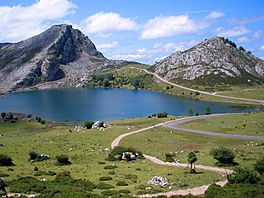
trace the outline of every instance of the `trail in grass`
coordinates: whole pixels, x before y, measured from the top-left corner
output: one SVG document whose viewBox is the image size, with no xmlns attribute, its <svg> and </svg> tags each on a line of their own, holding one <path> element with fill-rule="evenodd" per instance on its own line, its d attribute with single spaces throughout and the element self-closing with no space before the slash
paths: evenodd
<svg viewBox="0 0 264 198">
<path fill-rule="evenodd" d="M 132 69 L 136 69 L 142 71 L 143 71 L 154 76 L 160 80 L 166 83 L 180 88 L 183 89 L 195 92 L 199 92 L 199 93 L 211 96 L 225 98 L 229 99 L 233 99 L 243 101 L 250 104 L 259 104 L 264 105 L 264 100 L 259 100 L 246 98 L 236 97 L 229 96 L 217 94 L 216 93 L 212 93 L 204 91 L 193 89 L 186 87 L 182 86 L 178 84 L 173 83 L 161 77 L 155 73 L 148 71 L 145 69 L 141 69 L 133 67 L 128 67 Z"/>
<path fill-rule="evenodd" d="M 216 114 L 197 116 L 182 118 L 177 119 L 161 123 L 128 133 L 123 134 L 119 136 L 112 142 L 111 147 L 112 149 L 117 146 L 118 146 L 120 141 L 125 137 L 138 133 L 143 132 L 150 129 L 161 126 L 172 128 L 179 130 L 184 129 L 182 128 L 177 128 L 176 126 L 183 123 L 192 121 L 194 120 L 207 118 L 227 115 L 231 115 L 233 113 L 229 113 L 227 114 Z M 210 185 L 211 184 L 207 184 L 202 186 L 186 189 L 184 189 L 149 195 L 142 195 L 139 197 L 157 197 L 163 195 L 164 195 L 168 197 L 174 195 L 184 196 L 185 195 L 191 194 L 195 196 L 203 195 Z M 150 161 L 156 164 L 164 166 L 171 166 L 184 168 L 188 167 L 188 164 L 182 163 L 169 162 L 165 162 L 155 157 L 148 155 L 144 155 L 145 158 Z M 234 171 L 229 169 L 200 165 L 195 165 L 196 169 L 197 169 L 216 172 L 225 175 L 231 174 Z M 260 138 L 264 140 L 264 137 L 252 136 L 235 136 L 231 134 L 225 134 L 225 137 L 244 139 L 247 138 L 252 139 L 257 139 L 259 140 Z M 221 181 L 214 183 L 221 186 L 224 186 L 228 182 L 226 179 Z M 204 131 L 202 134 L 219 136 L 219 133 L 209 132 L 204 133 Z M 189 131 L 183 131 L 186 132 L 191 132 Z"/>
</svg>

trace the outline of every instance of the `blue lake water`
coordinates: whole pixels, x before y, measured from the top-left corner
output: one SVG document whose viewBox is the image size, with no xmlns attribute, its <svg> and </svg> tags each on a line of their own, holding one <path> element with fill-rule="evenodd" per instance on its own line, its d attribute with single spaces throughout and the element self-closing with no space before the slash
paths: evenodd
<svg viewBox="0 0 264 198">
<path fill-rule="evenodd" d="M 172 96 L 155 92 L 136 90 L 114 89 L 79 88 L 77 89 L 54 89 L 31 91 L 19 93 L 13 93 L 0 97 L 0 112 L 17 112 L 31 114 L 45 119 L 58 121 L 73 120 L 81 121 L 88 120 L 102 120 L 106 121 L 113 120 L 147 116 L 159 112 L 166 112 L 172 115 L 187 115 L 190 108 L 194 109 L 194 113 L 204 114 L 207 107 L 210 107 L 212 113 L 241 112 L 256 111 L 256 108 L 240 108 L 234 105 L 208 102 L 195 101 L 180 97 Z"/>
</svg>

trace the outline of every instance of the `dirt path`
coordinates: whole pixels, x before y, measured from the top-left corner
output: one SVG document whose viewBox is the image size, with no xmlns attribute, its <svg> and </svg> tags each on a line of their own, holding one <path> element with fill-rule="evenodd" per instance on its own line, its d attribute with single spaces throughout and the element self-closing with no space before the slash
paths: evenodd
<svg viewBox="0 0 264 198">
<path fill-rule="evenodd" d="M 151 126 L 135 131 L 123 134 L 119 136 L 112 142 L 111 147 L 112 149 L 117 146 L 118 146 L 120 141 L 125 137 L 131 135 L 145 131 L 159 126 L 163 126 L 167 127 L 171 125 L 175 125 L 191 121 L 193 120 L 219 116 L 229 115 L 231 114 L 211 114 L 213 115 L 209 115 L 190 117 L 177 119 L 158 124 Z M 210 185 L 211 184 L 205 185 L 197 187 L 192 188 L 173 191 L 166 192 L 162 193 L 147 195 L 142 195 L 138 197 L 157 197 L 161 195 L 164 195 L 168 197 L 174 195 L 182 195 L 182 196 L 186 195 L 191 194 L 196 196 L 203 195 Z M 156 164 L 164 166 L 171 166 L 184 168 L 188 167 L 188 164 L 182 163 L 169 162 L 165 162 L 155 157 L 148 155 L 144 155 L 145 158 L 150 161 Z M 233 170 L 215 167 L 200 165 L 195 165 L 196 169 L 197 169 L 216 172 L 225 175 L 232 174 Z M 222 181 L 216 182 L 217 185 L 223 186 L 227 183 L 227 179 Z"/>
<path fill-rule="evenodd" d="M 168 84 L 178 87 L 182 89 L 188 90 L 194 92 L 198 92 L 203 94 L 212 96 L 217 97 L 225 98 L 230 99 L 240 100 L 246 102 L 250 104 L 260 104 L 264 105 L 264 100 L 260 100 L 244 98 L 235 97 L 222 95 L 214 93 L 212 93 L 204 91 L 193 89 L 186 87 L 170 82 L 167 80 L 152 72 L 150 72 L 145 69 L 141 69 L 133 67 L 130 67 L 128 68 L 135 69 L 146 72 L 147 73 L 153 75 L 160 80 Z"/>
</svg>

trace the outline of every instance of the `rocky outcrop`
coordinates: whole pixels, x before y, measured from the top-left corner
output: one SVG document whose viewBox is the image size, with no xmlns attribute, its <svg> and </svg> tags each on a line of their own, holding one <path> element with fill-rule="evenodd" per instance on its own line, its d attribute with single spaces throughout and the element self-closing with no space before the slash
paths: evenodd
<svg viewBox="0 0 264 198">
<path fill-rule="evenodd" d="M 69 25 L 55 25 L 44 32 L 38 35 L 21 42 L 12 44 L 8 43 L 4 43 L 0 45 L 0 88 L 6 90 L 22 89 L 26 87 L 48 83 L 49 86 L 54 86 L 58 85 L 63 86 L 71 81 L 73 86 L 81 84 L 90 77 L 91 74 L 109 65 L 117 63 L 117 62 L 106 59 L 96 48 L 90 39 L 78 30 Z"/>
<path fill-rule="evenodd" d="M 154 65 L 156 73 L 164 77 L 168 80 L 173 80 L 177 82 L 194 82 L 200 84 L 212 85 L 212 82 L 221 84 L 222 83 L 236 84 L 249 83 L 257 83 L 259 84 L 264 82 L 264 61 L 253 56 L 250 52 L 246 52 L 243 48 L 236 48 L 234 43 L 226 39 L 219 37 L 215 37 L 204 41 L 197 45 L 183 52 L 177 51 L 177 52 L 162 60 Z"/>
</svg>

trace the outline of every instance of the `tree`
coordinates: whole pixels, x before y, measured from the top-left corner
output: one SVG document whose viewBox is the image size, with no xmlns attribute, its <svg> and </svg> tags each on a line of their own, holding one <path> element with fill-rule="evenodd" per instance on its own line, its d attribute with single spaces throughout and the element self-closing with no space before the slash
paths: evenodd
<svg viewBox="0 0 264 198">
<path fill-rule="evenodd" d="M 2 112 L 1 115 L 2 118 L 4 119 L 6 115 L 6 113 L 4 112 Z"/>
<path fill-rule="evenodd" d="M 246 51 L 241 45 L 238 49 L 241 51 L 245 52 Z"/>
<path fill-rule="evenodd" d="M 84 127 L 88 128 L 86 129 L 91 129 L 94 123 L 94 121 L 89 120 L 84 122 Z"/>
<path fill-rule="evenodd" d="M 259 174 L 264 175 L 264 157 L 260 158 L 262 159 L 257 160 L 256 165 L 255 163 L 254 168 Z"/>
<path fill-rule="evenodd" d="M 217 164 L 220 165 L 233 165 L 234 163 L 235 154 L 232 151 L 232 150 L 225 148 L 217 148 L 213 150 L 210 153 L 211 156 L 218 161 Z"/>
<path fill-rule="evenodd" d="M 190 108 L 189 110 L 188 108 L 188 113 L 189 115 L 193 115 L 193 113 L 194 113 L 192 108 Z"/>
<path fill-rule="evenodd" d="M 107 80 L 105 79 L 103 82 L 103 87 L 108 87 L 112 84 Z"/>
<path fill-rule="evenodd" d="M 195 172 L 195 166 L 193 164 L 198 160 L 196 154 L 194 152 L 190 152 L 187 157 L 187 159 L 190 165 L 191 165 L 190 168 L 190 172 Z"/>
</svg>

